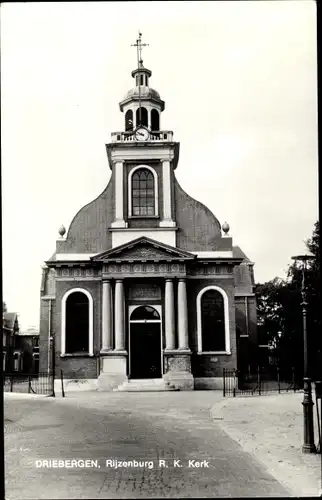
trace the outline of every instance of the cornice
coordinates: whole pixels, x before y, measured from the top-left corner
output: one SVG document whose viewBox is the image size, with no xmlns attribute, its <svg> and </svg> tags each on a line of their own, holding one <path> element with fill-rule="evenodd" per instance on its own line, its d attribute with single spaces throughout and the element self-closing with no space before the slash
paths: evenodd
<svg viewBox="0 0 322 500">
<path fill-rule="evenodd" d="M 180 142 L 151 142 L 147 141 L 146 143 L 132 142 L 113 142 L 105 145 L 110 169 L 112 170 L 115 163 L 122 161 L 126 162 L 133 161 L 151 161 L 155 160 L 158 161 L 167 160 L 173 162 L 173 168 L 174 170 L 177 166 L 179 156 Z"/>
</svg>

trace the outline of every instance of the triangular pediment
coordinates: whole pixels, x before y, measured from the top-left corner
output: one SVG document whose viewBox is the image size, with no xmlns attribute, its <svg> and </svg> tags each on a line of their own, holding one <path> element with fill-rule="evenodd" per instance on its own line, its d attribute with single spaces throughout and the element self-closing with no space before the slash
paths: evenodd
<svg viewBox="0 0 322 500">
<path fill-rule="evenodd" d="M 138 261 L 173 260 L 191 260 L 196 258 L 196 256 L 186 251 L 175 248 L 146 237 L 141 237 L 127 243 L 104 252 L 92 257 L 92 261 L 129 261 L 134 260 Z"/>
</svg>

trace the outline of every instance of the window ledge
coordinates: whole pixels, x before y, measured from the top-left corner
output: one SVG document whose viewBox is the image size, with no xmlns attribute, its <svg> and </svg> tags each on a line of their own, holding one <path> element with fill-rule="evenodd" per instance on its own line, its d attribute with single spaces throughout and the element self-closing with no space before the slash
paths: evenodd
<svg viewBox="0 0 322 500">
<path fill-rule="evenodd" d="M 60 354 L 61 359 L 62 358 L 69 357 L 94 357 L 94 354 L 85 353 L 81 353 L 78 352 L 74 353 L 70 353 Z"/>
<path fill-rule="evenodd" d="M 200 355 L 231 355 L 231 351 L 198 351 L 197 354 Z"/>
</svg>

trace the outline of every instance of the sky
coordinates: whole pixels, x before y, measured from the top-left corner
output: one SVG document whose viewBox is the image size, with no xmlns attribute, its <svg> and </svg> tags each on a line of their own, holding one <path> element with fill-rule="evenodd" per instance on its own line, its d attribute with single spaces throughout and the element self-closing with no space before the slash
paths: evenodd
<svg viewBox="0 0 322 500">
<path fill-rule="evenodd" d="M 317 82 L 316 5 L 312 0 L 276 1 L 205 2 L 148 2 L 2 3 L 1 8 L 1 101 L 2 187 L 3 296 L 9 310 L 18 312 L 22 328 L 39 324 L 41 264 L 55 252 L 58 229 L 63 223 L 67 229 L 76 212 L 103 191 L 111 175 L 104 145 L 110 142 L 111 132 L 124 130 L 124 116 L 117 105 L 133 85 L 131 71 L 136 68 L 136 49 L 132 46 L 141 30 L 143 42 L 150 44 L 143 51 L 144 65 L 153 72 L 149 84 L 159 92 L 167 106 L 161 117 L 161 130 L 174 130 L 174 140 L 180 141 L 180 155 L 176 176 L 184 190 L 210 208 L 221 223 L 228 221 L 234 245 L 239 245 L 255 264 L 255 281 L 262 282 L 284 275 L 292 255 L 303 252 L 318 217 Z"/>
</svg>

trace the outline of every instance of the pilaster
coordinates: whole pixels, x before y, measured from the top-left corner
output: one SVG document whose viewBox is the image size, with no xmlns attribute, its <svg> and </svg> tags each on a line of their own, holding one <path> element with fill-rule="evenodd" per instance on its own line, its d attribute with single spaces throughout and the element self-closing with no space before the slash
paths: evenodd
<svg viewBox="0 0 322 500">
<path fill-rule="evenodd" d="M 123 280 L 117 279 L 115 286 L 115 351 L 125 351 L 125 325 L 124 318 L 125 314 L 124 293 L 124 287 Z"/>
<path fill-rule="evenodd" d="M 104 280 L 102 286 L 102 352 L 109 351 L 113 348 L 112 329 L 112 310 L 113 312 L 112 303 L 112 297 L 111 284 L 110 280 Z"/>
<path fill-rule="evenodd" d="M 188 316 L 187 301 L 186 280 L 183 278 L 179 278 L 178 287 L 178 346 L 179 350 L 189 351 L 188 338 Z"/>
<path fill-rule="evenodd" d="M 166 279 L 165 286 L 165 328 L 166 346 L 166 350 L 173 350 L 175 347 L 175 322 L 174 299 L 174 287 L 172 279 Z"/>
<path fill-rule="evenodd" d="M 188 333 L 188 315 L 187 302 L 186 279 L 180 278 L 178 284 L 178 349 L 166 349 L 164 353 L 165 368 L 164 372 L 164 380 L 180 390 L 194 390 L 194 380 L 191 371 L 191 352 L 189 348 Z M 171 294 L 168 294 L 168 301 L 171 296 Z"/>
<path fill-rule="evenodd" d="M 127 227 L 127 223 L 124 220 L 123 192 L 124 178 L 124 170 L 123 166 L 124 162 L 121 160 L 115 161 L 114 166 L 114 189 L 115 211 L 115 220 L 111 223 L 111 227 L 116 228 L 122 228 Z"/>
<path fill-rule="evenodd" d="M 159 222 L 160 227 L 175 227 L 176 223 L 172 218 L 171 198 L 172 194 L 171 183 L 171 168 L 169 160 L 163 160 L 162 163 L 163 192 L 163 220 Z"/>
</svg>

